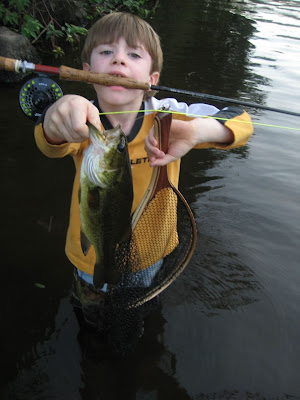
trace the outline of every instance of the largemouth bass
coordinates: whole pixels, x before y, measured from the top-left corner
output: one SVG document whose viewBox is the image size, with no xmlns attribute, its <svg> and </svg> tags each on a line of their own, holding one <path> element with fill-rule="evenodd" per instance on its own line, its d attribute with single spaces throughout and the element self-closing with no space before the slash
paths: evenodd
<svg viewBox="0 0 300 400">
<path fill-rule="evenodd" d="M 88 123 L 91 142 L 84 152 L 81 168 L 79 198 L 81 225 L 81 246 L 85 256 L 92 244 L 96 254 L 96 261 L 94 269 L 93 282 L 95 287 L 101 288 L 104 283 L 116 284 L 121 276 L 116 265 L 115 258 L 116 245 L 131 239 L 131 210 L 133 198 L 133 187 L 127 141 L 126 137 L 119 126 L 111 130 L 99 131 L 92 125 Z"/>
</svg>

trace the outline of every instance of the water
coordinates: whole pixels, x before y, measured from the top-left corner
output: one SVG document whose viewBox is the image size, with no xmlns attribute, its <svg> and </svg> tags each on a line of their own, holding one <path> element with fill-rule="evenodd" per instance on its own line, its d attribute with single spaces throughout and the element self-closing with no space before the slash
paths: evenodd
<svg viewBox="0 0 300 400">
<path fill-rule="evenodd" d="M 162 310 L 152 315 L 134 356 L 125 361 L 115 360 L 107 354 L 97 354 L 84 337 L 77 340 L 78 326 L 68 299 L 72 270 L 64 255 L 64 244 L 74 168 L 70 160 L 48 160 L 36 149 L 32 133 L 32 122 L 22 115 L 17 103 L 18 87 L 0 87 L 1 146 L 0 159 L 2 183 L 1 211 L 2 231 L 2 277 L 1 281 L 2 315 L 2 399 L 180 399 L 300 399 L 299 369 L 300 365 L 299 323 L 300 289 L 299 247 L 300 231 L 299 203 L 300 187 L 298 175 L 300 145 L 299 118 L 270 112 L 248 109 L 255 124 L 255 132 L 246 147 L 228 152 L 212 150 L 192 151 L 182 162 L 181 189 L 191 206 L 196 217 L 199 237 L 196 251 L 188 268 L 165 293 Z M 165 62 L 161 85 L 235 98 L 299 112 L 300 1 L 191 1 L 165 0 L 152 21 L 164 44 Z M 92 93 L 89 86 L 61 83 L 65 93 L 79 93 L 90 97 Z M 179 96 L 177 99 L 191 102 L 196 100 Z M 63 63 L 76 67 L 69 58 Z M 45 289 L 37 288 L 36 283 L 44 283 Z"/>
</svg>

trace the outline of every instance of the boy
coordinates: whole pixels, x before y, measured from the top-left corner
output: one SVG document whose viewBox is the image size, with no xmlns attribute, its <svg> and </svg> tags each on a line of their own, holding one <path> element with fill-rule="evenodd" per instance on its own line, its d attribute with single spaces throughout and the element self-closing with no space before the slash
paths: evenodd
<svg viewBox="0 0 300 400">
<path fill-rule="evenodd" d="M 55 103 L 46 111 L 43 120 L 39 121 L 35 130 L 36 142 L 41 151 L 49 157 L 63 157 L 68 154 L 73 157 L 76 169 L 72 198 L 69 225 L 66 243 L 66 254 L 75 268 L 74 298 L 75 304 L 83 313 L 83 318 L 88 325 L 101 332 L 104 328 L 100 309 L 104 302 L 105 287 L 98 291 L 92 283 L 95 254 L 92 247 L 86 256 L 82 253 L 80 242 L 80 220 L 78 198 L 80 168 L 83 152 L 89 143 L 89 130 L 86 124 L 87 120 L 98 129 L 110 129 L 120 124 L 128 139 L 128 146 L 132 169 L 134 195 L 132 213 L 137 208 L 150 182 L 153 166 L 168 165 L 169 178 L 177 188 L 178 185 L 180 158 L 193 148 L 207 148 L 211 147 L 229 149 L 244 145 L 252 133 L 252 123 L 236 123 L 235 120 L 251 122 L 247 113 L 236 107 L 220 111 L 216 107 L 204 104 L 191 104 L 179 103 L 174 99 L 157 100 L 151 91 L 145 92 L 117 86 L 109 87 L 94 85 L 97 97 L 94 103 L 82 97 L 74 95 L 66 95 Z M 135 16 L 125 13 L 112 13 L 98 20 L 89 31 L 82 53 L 83 70 L 126 77 L 156 85 L 161 71 L 163 59 L 159 38 L 152 28 L 146 22 Z M 153 111 L 161 108 L 167 105 L 171 110 L 181 112 L 173 115 L 170 136 L 169 148 L 166 154 L 159 150 L 152 129 L 155 115 Z M 227 121 L 207 118 L 190 118 L 182 113 L 196 115 L 214 115 Z M 159 270 L 163 259 L 151 266 L 154 275 Z M 117 111 L 130 111 L 130 113 L 108 114 Z M 99 118 L 99 111 L 107 113 Z M 138 113 L 142 108 L 145 113 Z"/>
</svg>

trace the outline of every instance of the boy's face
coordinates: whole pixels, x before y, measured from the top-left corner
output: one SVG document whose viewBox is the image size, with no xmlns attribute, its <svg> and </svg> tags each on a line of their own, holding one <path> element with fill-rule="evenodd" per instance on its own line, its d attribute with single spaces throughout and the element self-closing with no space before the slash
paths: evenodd
<svg viewBox="0 0 300 400">
<path fill-rule="evenodd" d="M 135 79 L 136 81 L 149 82 L 152 86 L 158 82 L 159 72 L 154 72 L 150 73 L 152 62 L 151 56 L 140 43 L 137 48 L 130 48 L 124 38 L 121 37 L 117 42 L 106 44 L 101 44 L 94 48 L 91 54 L 90 64 L 84 63 L 83 69 L 93 72 L 104 73 Z M 128 89 L 118 86 L 111 86 L 107 87 L 98 85 L 94 85 L 101 108 L 135 109 L 134 107 L 139 107 L 143 98 L 144 93 L 142 90 Z"/>
</svg>

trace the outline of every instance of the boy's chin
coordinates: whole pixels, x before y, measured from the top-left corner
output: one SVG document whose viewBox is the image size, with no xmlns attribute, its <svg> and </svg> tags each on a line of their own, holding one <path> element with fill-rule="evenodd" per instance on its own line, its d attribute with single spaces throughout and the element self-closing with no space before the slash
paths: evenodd
<svg viewBox="0 0 300 400">
<path fill-rule="evenodd" d="M 110 106 L 121 107 L 127 105 L 131 105 L 133 106 L 138 103 L 142 103 L 144 96 L 144 92 L 135 90 L 129 89 L 122 90 L 114 89 L 114 87 L 109 87 L 113 89 L 112 90 L 104 92 L 97 93 L 98 97 L 99 104 L 104 103 L 112 105 Z"/>
</svg>

